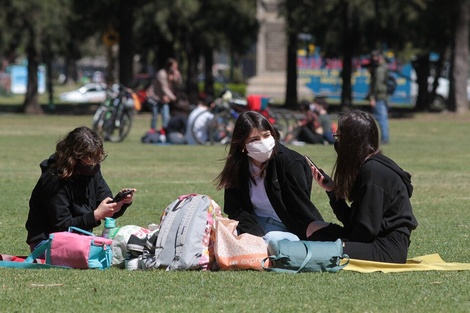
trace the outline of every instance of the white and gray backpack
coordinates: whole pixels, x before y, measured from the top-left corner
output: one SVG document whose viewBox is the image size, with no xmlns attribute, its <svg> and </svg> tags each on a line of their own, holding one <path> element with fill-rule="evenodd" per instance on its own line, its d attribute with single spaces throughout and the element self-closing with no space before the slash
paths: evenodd
<svg viewBox="0 0 470 313">
<path fill-rule="evenodd" d="M 215 235 L 214 231 L 216 218 L 221 216 L 221 208 L 212 198 L 206 195 L 194 194 L 180 196 L 180 197 L 167 206 L 161 217 L 159 231 L 146 243 L 149 250 L 144 253 L 142 266 L 147 269 L 156 268 L 162 268 L 168 270 L 206 270 L 210 269 L 214 266 L 215 260 L 213 249 L 213 239 Z"/>
</svg>

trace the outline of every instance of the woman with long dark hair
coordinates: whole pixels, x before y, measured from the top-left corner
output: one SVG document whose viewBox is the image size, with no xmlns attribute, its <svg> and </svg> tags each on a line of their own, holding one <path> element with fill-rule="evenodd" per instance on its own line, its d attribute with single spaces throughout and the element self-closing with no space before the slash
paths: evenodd
<svg viewBox="0 0 470 313">
<path fill-rule="evenodd" d="M 26 224 L 27 234 L 27 242 L 32 250 L 44 240 L 48 239 L 51 232 L 67 231 L 71 225 L 89 231 L 100 225 L 101 221 L 107 217 L 117 218 L 123 215 L 125 210 L 132 204 L 134 188 L 123 200 L 116 202 L 111 202 L 112 193 L 101 173 L 100 167 L 107 155 L 104 149 L 102 139 L 89 128 L 84 126 L 76 128 L 70 132 L 57 143 L 55 153 L 41 163 L 41 175 L 32 192 L 29 204 L 30 208 Z"/>
<path fill-rule="evenodd" d="M 249 111 L 241 114 L 236 121 L 228 154 L 222 171 L 215 180 L 218 189 L 224 189 L 224 212 L 232 219 L 239 221 L 238 228 L 239 233 L 250 233 L 258 236 L 262 236 L 271 231 L 279 231 L 292 233 L 305 240 L 307 227 L 311 222 L 323 220 L 317 209 L 310 199 L 313 178 L 311 170 L 304 156 L 286 147 L 279 143 L 279 135 L 271 123 L 261 113 Z"/>
<path fill-rule="evenodd" d="M 333 172 L 333 180 L 324 173 L 312 167 L 313 178 L 327 191 L 331 206 L 338 220 L 342 222 L 343 226 L 332 224 L 327 225 L 314 222 L 307 228 L 307 236 L 309 240 L 335 240 L 341 237 L 344 241 L 344 252 L 352 258 L 385 262 L 402 263 L 406 262 L 411 233 L 418 225 L 412 210 L 410 199 L 413 189 L 411 182 L 411 175 L 399 167 L 394 161 L 382 154 L 379 148 L 379 131 L 376 123 L 371 114 L 358 110 L 352 110 L 340 115 L 334 146 L 337 153 L 337 157 Z"/>
</svg>

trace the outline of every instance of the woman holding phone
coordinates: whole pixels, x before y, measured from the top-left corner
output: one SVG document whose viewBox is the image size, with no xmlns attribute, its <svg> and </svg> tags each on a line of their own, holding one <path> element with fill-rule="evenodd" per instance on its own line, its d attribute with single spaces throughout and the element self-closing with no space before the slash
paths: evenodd
<svg viewBox="0 0 470 313">
<path fill-rule="evenodd" d="M 32 192 L 29 204 L 30 209 L 26 223 L 27 234 L 27 242 L 30 246 L 31 251 L 43 241 L 48 239 L 51 232 L 67 231 L 70 226 L 74 226 L 89 231 L 98 226 L 105 217 L 111 217 L 116 218 L 122 216 L 133 200 L 133 195 L 136 190 L 131 188 L 123 189 L 121 195 L 113 200 L 111 191 L 103 177 L 100 168 L 101 164 L 107 156 L 101 138 L 89 128 L 84 126 L 74 129 L 57 143 L 55 153 L 40 163 L 41 175 Z"/>
<path fill-rule="evenodd" d="M 406 262 L 411 232 L 416 228 L 418 224 L 412 210 L 410 199 L 413 189 L 411 182 L 411 175 L 399 167 L 394 161 L 382 154 L 379 148 L 379 132 L 375 121 L 371 114 L 358 110 L 352 110 L 340 115 L 338 122 L 338 130 L 335 136 L 334 146 L 337 153 L 332 179 L 314 166 L 311 166 L 313 176 L 320 186 L 326 190 L 331 208 L 342 225 L 312 222 L 307 229 L 308 240 L 333 241 L 339 238 L 344 240 L 344 252 L 352 258 L 384 262 L 401 263 Z"/>
</svg>

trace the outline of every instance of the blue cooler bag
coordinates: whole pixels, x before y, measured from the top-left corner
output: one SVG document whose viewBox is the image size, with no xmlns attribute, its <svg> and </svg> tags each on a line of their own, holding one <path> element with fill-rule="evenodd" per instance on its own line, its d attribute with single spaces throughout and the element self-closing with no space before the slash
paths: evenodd
<svg viewBox="0 0 470 313">
<path fill-rule="evenodd" d="M 268 253 L 269 257 L 264 259 L 262 265 L 265 270 L 273 272 L 287 272 L 291 273 L 308 272 L 337 272 L 345 267 L 349 262 L 349 256 L 343 253 L 342 239 L 339 239 L 334 242 L 306 241 L 292 241 L 284 239 L 277 241 L 269 241 L 268 246 Z M 265 265 L 268 259 L 270 262 L 270 266 Z M 347 261 L 342 262 L 343 259 Z"/>
</svg>

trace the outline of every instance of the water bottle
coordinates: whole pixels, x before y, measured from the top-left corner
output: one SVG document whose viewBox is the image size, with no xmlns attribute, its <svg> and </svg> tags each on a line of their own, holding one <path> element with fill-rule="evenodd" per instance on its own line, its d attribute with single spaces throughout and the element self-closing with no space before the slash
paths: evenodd
<svg viewBox="0 0 470 313">
<path fill-rule="evenodd" d="M 103 232 L 102 233 L 102 237 L 107 238 L 111 237 L 110 236 L 110 232 L 115 228 L 116 228 L 116 222 L 114 218 L 112 218 L 106 217 L 105 219 Z"/>
</svg>

